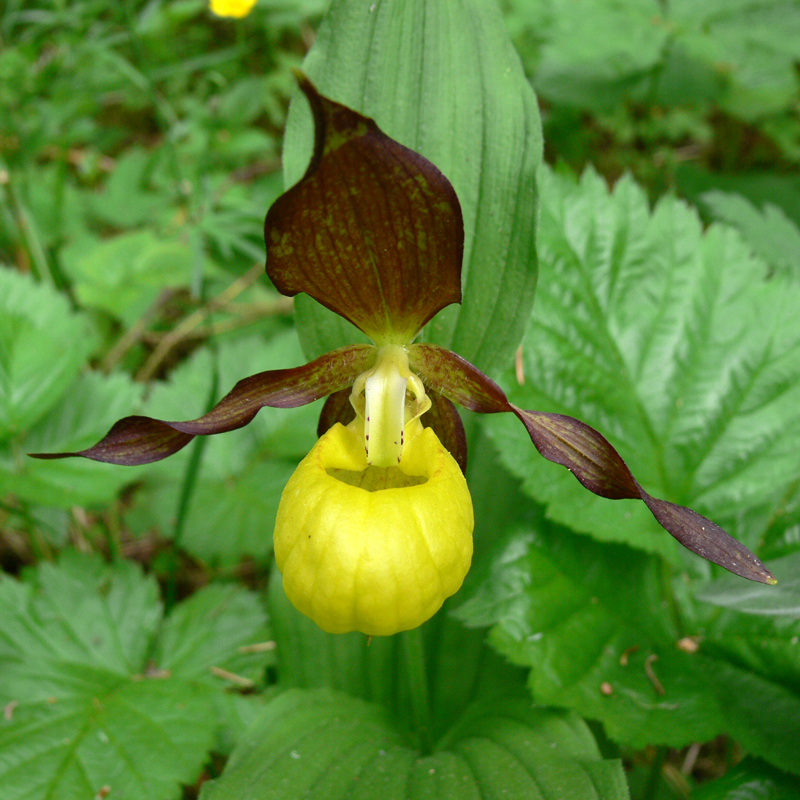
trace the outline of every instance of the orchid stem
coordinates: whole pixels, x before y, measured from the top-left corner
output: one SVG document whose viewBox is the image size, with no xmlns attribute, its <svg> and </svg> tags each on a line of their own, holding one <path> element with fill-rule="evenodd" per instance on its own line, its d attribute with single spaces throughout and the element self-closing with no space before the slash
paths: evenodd
<svg viewBox="0 0 800 800">
<path fill-rule="evenodd" d="M 426 755 L 432 753 L 431 726 L 431 713 L 421 628 L 410 630 L 402 633 L 404 656 L 409 686 L 413 719 L 419 739 L 419 744 L 422 754 Z"/>
</svg>

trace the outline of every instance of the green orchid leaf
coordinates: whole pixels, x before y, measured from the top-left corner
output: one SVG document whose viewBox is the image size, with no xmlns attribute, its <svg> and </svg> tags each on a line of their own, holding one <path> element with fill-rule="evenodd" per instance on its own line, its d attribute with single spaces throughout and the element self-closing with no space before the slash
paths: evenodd
<svg viewBox="0 0 800 800">
<path fill-rule="evenodd" d="M 381 2 L 361 4 L 334 0 L 302 67 L 322 93 L 374 119 L 387 135 L 424 156 L 445 174 L 456 190 L 464 217 L 465 253 L 462 273 L 463 303 L 440 312 L 426 328 L 422 337 L 454 349 L 487 371 L 495 371 L 513 357 L 532 304 L 536 278 L 535 234 L 537 213 L 536 170 L 541 158 L 541 128 L 535 96 L 526 80 L 496 5 L 478 0 L 416 0 L 400 3 Z M 296 305 L 303 349 L 312 356 L 357 340 L 353 327 L 301 296 Z M 304 101 L 291 105 L 283 154 L 286 187 L 298 182 L 308 164 L 313 139 L 311 117 Z"/>
<path fill-rule="evenodd" d="M 249 424 L 262 407 L 293 408 L 307 404 L 352 383 L 356 376 L 368 368 L 373 358 L 374 348 L 367 345 L 352 345 L 327 354 L 301 367 L 263 372 L 242 380 L 208 413 L 197 419 L 185 422 L 169 422 L 142 416 L 130 416 L 118 421 L 101 441 L 89 448 L 76 452 L 31 454 L 34 458 L 53 459 L 79 456 L 93 460 L 128 466 L 146 464 L 166 458 L 183 448 L 197 435 L 208 435 L 235 430 Z"/>
<path fill-rule="evenodd" d="M 532 527 L 513 528 L 497 543 L 488 569 L 456 614 L 468 624 L 491 627 L 489 642 L 514 663 L 530 667 L 529 684 L 535 702 L 575 709 L 588 718 L 601 720 L 610 738 L 633 749 L 658 744 L 681 748 L 693 741 L 707 741 L 724 731 L 738 740 L 745 749 L 784 769 L 800 773 L 800 753 L 795 746 L 800 729 L 800 695 L 798 691 L 797 637 L 800 624 L 792 619 L 776 630 L 770 620 L 733 613 L 718 618 L 697 616 L 689 604 L 668 604 L 664 594 L 673 590 L 657 557 L 622 545 L 598 542 L 543 521 Z M 676 575 L 673 591 L 679 591 L 684 579 Z"/>
<path fill-rule="evenodd" d="M 651 213 L 645 195 L 629 178 L 620 179 L 612 193 L 595 173 L 587 172 L 579 183 L 543 171 L 541 184 L 548 199 L 540 228 L 542 287 L 521 354 L 522 385 L 518 374 L 507 371 L 502 381 L 513 405 L 579 418 L 605 434 L 649 492 L 712 517 L 746 545 L 755 548 L 768 521 L 796 490 L 798 472 L 795 443 L 800 434 L 800 334 L 800 286 L 781 280 L 766 281 L 767 265 L 753 257 L 736 232 L 718 225 L 704 232 L 696 213 L 674 198 L 664 198 Z M 654 535 L 656 528 L 639 509 L 612 518 L 600 499 L 585 498 L 567 475 L 554 476 L 520 444 L 515 425 L 498 418 L 486 420 L 505 464 L 524 481 L 524 490 L 546 505 L 549 518 L 601 539 L 620 541 L 676 559 L 678 555 Z"/>
<path fill-rule="evenodd" d="M 71 311 L 67 299 L 49 286 L 36 284 L 31 277 L 8 268 L 0 268 L 0 442 L 30 429 L 41 416 L 55 406 L 77 376 L 96 343 L 96 334 L 87 317 Z"/>
<path fill-rule="evenodd" d="M 0 781 L 4 800 L 45 797 L 61 800 L 109 795 L 125 800 L 173 800 L 183 784 L 196 780 L 214 740 L 217 723 L 214 700 L 231 682 L 210 673 L 213 666 L 234 667 L 252 675 L 263 655 L 240 651 L 265 641 L 264 617 L 254 597 L 241 590 L 211 587 L 174 611 L 159 634 L 163 616 L 155 579 L 145 577 L 131 561 L 106 565 L 98 558 L 67 551 L 56 565 L 44 563 L 31 573 L 27 582 L 0 577 L 0 701 L 6 712 L 0 720 Z M 159 659 L 149 660 L 153 650 Z"/>
<path fill-rule="evenodd" d="M 201 800 L 229 800 L 244 797 L 260 800 L 285 798 L 329 800 L 384 797 L 388 800 L 461 797 L 478 799 L 502 796 L 511 800 L 535 797 L 545 800 L 560 798 L 612 800 L 627 798 L 628 792 L 620 762 L 603 761 L 587 727 L 574 715 L 546 709 L 531 708 L 529 701 L 508 701 L 474 706 L 431 755 L 423 755 L 413 748 L 408 736 L 381 707 L 329 690 L 289 690 L 270 702 L 239 747 L 235 749 L 220 780 L 204 785 Z"/>
<path fill-rule="evenodd" d="M 432 163 L 383 134 L 373 121 L 320 95 L 309 81 L 301 76 L 300 85 L 311 106 L 315 124 L 315 147 L 306 176 L 273 204 L 266 218 L 267 273 L 279 291 L 292 297 L 302 291 L 354 324 L 378 343 L 411 341 L 425 324 L 443 307 L 461 301 L 461 264 L 463 256 L 463 226 L 460 207 L 452 186 Z"/>
<path fill-rule="evenodd" d="M 581 421 L 564 415 L 524 410 L 511 404 L 497 384 L 459 356 L 434 345 L 418 344 L 409 348 L 409 363 L 425 382 L 433 386 L 446 397 L 462 404 L 472 410 L 484 413 L 511 412 L 523 423 L 535 447 L 544 458 L 567 468 L 584 487 L 596 495 L 609 499 L 641 499 L 661 526 L 691 551 L 742 577 L 774 585 L 775 579 L 758 558 L 717 525 L 690 509 L 652 497 L 639 485 L 618 453 L 601 434 Z"/>
</svg>

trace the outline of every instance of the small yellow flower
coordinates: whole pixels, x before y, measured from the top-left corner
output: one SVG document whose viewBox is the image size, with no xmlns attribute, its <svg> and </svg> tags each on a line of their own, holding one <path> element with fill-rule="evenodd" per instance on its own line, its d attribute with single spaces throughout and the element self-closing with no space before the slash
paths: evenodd
<svg viewBox="0 0 800 800">
<path fill-rule="evenodd" d="M 216 15 L 221 17 L 242 18 L 248 15 L 256 4 L 257 0 L 210 0 L 210 9 Z"/>
<path fill-rule="evenodd" d="M 398 466 L 378 467 L 367 464 L 362 421 L 358 418 L 346 427 L 337 423 L 316 444 L 296 470 L 283 492 L 274 533 L 276 563 L 283 576 L 284 591 L 294 605 L 327 632 L 340 633 L 357 630 L 370 635 L 388 635 L 417 627 L 432 616 L 449 596 L 459 589 L 470 566 L 472 553 L 473 509 L 464 474 L 431 428 L 423 428 L 418 419 L 405 425 L 405 443 Z"/>
</svg>

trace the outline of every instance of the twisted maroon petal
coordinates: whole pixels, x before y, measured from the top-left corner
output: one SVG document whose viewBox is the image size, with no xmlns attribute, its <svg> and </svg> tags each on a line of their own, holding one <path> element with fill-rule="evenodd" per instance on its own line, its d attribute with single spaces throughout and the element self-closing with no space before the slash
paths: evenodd
<svg viewBox="0 0 800 800">
<path fill-rule="evenodd" d="M 375 349 L 369 345 L 354 345 L 335 350 L 301 367 L 263 372 L 242 380 L 208 413 L 197 419 L 184 422 L 166 421 L 143 416 L 130 416 L 118 421 L 101 441 L 89 448 L 76 452 L 31 454 L 35 458 L 52 459 L 76 456 L 119 465 L 142 465 L 163 459 L 180 450 L 196 436 L 222 433 L 243 427 L 249 423 L 263 406 L 290 408 L 301 406 L 350 385 L 358 374 L 369 368 L 374 360 Z"/>
<path fill-rule="evenodd" d="M 409 348 L 409 364 L 425 383 L 451 400 L 471 410 L 483 413 L 512 412 L 523 423 L 534 445 L 543 457 L 570 470 L 582 485 L 597 495 L 611 499 L 641 499 L 661 525 L 686 548 L 742 577 L 763 583 L 776 583 L 775 579 L 757 557 L 714 523 L 690 509 L 651 497 L 637 482 L 621 457 L 609 442 L 598 432 L 579 420 L 560 414 L 523 410 L 510 403 L 500 387 L 466 360 L 443 348 L 427 344 L 416 344 Z"/>
</svg>

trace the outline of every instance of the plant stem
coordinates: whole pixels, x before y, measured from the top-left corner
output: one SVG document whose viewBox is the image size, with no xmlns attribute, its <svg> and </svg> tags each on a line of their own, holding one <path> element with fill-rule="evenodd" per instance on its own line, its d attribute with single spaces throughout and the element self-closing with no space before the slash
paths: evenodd
<svg viewBox="0 0 800 800">
<path fill-rule="evenodd" d="M 403 633 L 403 646 L 407 677 L 409 685 L 412 711 L 415 726 L 419 739 L 419 746 L 423 756 L 432 753 L 431 726 L 431 714 L 421 629 L 417 628 Z"/>
<path fill-rule="evenodd" d="M 661 746 L 657 748 L 651 764 L 646 786 L 641 796 L 647 800 L 652 800 L 656 797 L 662 778 L 662 769 L 668 752 L 666 747 Z"/>
</svg>

